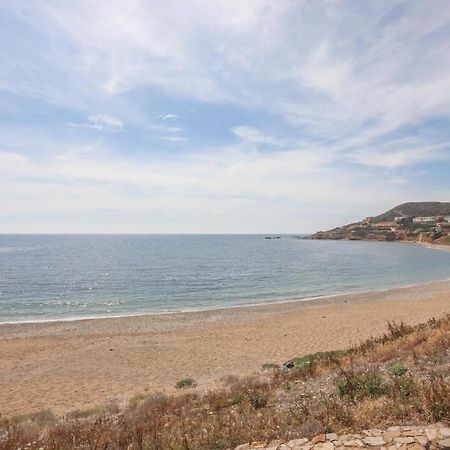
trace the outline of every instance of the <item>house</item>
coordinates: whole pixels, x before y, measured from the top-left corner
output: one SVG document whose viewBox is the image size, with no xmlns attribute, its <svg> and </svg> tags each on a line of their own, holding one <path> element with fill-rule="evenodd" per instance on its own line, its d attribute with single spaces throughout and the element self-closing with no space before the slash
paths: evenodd
<svg viewBox="0 0 450 450">
<path fill-rule="evenodd" d="M 419 216 L 413 218 L 413 223 L 426 224 L 431 224 L 436 222 L 436 217 L 432 216 Z"/>
<path fill-rule="evenodd" d="M 450 222 L 446 221 L 440 221 L 436 223 L 436 226 L 442 229 L 443 228 L 450 228 Z"/>
<path fill-rule="evenodd" d="M 372 224 L 372 227 L 377 229 L 380 230 L 393 231 L 396 229 L 396 225 L 398 225 L 394 222 L 378 222 L 380 223 L 376 223 Z"/>
</svg>

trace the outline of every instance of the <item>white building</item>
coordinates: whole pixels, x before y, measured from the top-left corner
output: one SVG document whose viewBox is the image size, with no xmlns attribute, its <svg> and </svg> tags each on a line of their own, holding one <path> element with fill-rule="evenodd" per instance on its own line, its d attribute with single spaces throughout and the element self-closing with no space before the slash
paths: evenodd
<svg viewBox="0 0 450 450">
<path fill-rule="evenodd" d="M 432 216 L 422 216 L 424 217 L 419 216 L 412 219 L 414 223 L 419 223 L 428 224 L 436 222 L 436 217 Z"/>
</svg>

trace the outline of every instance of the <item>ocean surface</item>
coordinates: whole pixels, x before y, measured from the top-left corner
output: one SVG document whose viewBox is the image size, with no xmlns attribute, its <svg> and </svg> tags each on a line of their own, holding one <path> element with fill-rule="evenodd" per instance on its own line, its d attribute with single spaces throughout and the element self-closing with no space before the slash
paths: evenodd
<svg viewBox="0 0 450 450">
<path fill-rule="evenodd" d="M 260 235 L 17 235 L 0 235 L 0 322 L 14 322 L 127 315 L 197 310 L 248 304 L 312 298 L 337 294 L 390 288 L 450 278 L 450 252 L 436 250 L 410 244 L 354 241 L 312 241 L 297 239 L 292 236 L 283 236 L 279 239 L 267 239 Z"/>
</svg>

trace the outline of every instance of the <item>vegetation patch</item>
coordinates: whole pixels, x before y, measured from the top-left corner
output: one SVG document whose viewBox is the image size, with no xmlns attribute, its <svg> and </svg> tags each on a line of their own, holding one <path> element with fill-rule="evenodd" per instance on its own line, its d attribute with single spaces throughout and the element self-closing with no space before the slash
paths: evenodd
<svg viewBox="0 0 450 450">
<path fill-rule="evenodd" d="M 362 429 L 379 428 L 392 425 L 409 425 L 437 422 L 450 423 L 450 316 L 415 326 L 391 323 L 383 335 L 369 339 L 358 346 L 343 352 L 323 352 L 296 358 L 294 368 L 287 370 L 272 370 L 250 377 L 228 377 L 224 388 L 202 393 L 191 391 L 171 396 L 161 394 L 139 395 L 127 406 L 120 410 L 77 412 L 64 418 L 58 418 L 43 412 L 18 419 L 3 419 L 0 423 L 0 448 L 7 450 L 25 448 L 30 441 L 35 447 L 53 450 L 77 448 L 81 450 L 126 448 L 130 449 L 228 449 L 247 442 L 281 439 L 285 440 L 331 432 L 356 432 Z M 193 386 L 193 379 L 180 380 L 180 388 Z"/>
<path fill-rule="evenodd" d="M 178 389 L 184 389 L 193 387 L 197 386 L 197 384 L 194 379 L 190 378 L 186 378 L 178 381 L 175 386 Z"/>
</svg>

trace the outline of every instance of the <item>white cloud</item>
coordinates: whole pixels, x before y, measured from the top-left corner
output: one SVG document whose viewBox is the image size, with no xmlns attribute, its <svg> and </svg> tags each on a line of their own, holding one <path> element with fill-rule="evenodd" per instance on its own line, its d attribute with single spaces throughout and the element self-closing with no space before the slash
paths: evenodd
<svg viewBox="0 0 450 450">
<path fill-rule="evenodd" d="M 232 129 L 232 131 L 240 140 L 254 144 L 272 144 L 277 145 L 277 140 L 273 137 L 268 135 L 255 128 L 247 126 L 240 126 Z"/>
<path fill-rule="evenodd" d="M 16 130 L 0 130 L 0 142 L 6 150 L 0 154 L 1 209 L 12 214 L 40 208 L 55 215 L 58 211 L 158 211 L 161 231 L 172 222 L 180 225 L 179 231 L 194 230 L 197 217 L 212 231 L 225 231 L 221 226 L 249 231 L 278 223 L 291 232 L 297 223 L 300 231 L 319 226 L 320 219 L 309 218 L 311 209 L 343 208 L 366 215 L 368 203 L 383 209 L 398 201 L 449 195 L 448 186 L 438 189 L 416 185 L 409 170 L 431 162 L 448 163 L 448 135 L 445 124 L 426 130 L 435 119 L 449 120 L 450 112 L 450 2 L 440 0 L 430 3 L 415 1 L 346 2 L 342 1 L 199 0 L 154 2 L 109 0 L 66 2 L 51 0 L 44 2 L 14 2 L 0 6 L 0 16 L 20 27 L 16 39 L 5 39 L 0 54 L 0 90 L 9 94 L 1 96 L 0 109 L 10 117 L 19 117 Z M 75 116 L 95 111 L 67 137 L 51 140 L 58 132 L 50 126 L 21 127 L 24 98 L 46 110 L 59 119 L 60 110 Z M 170 112 L 158 116 L 158 111 L 180 111 L 198 128 L 191 130 L 177 127 L 177 114 Z M 141 132 L 125 143 L 126 133 L 86 133 L 85 128 L 116 132 L 124 129 Z M 224 148 L 221 138 L 231 129 L 238 141 L 233 148 Z M 219 131 L 216 140 L 201 114 L 215 113 L 210 121 Z M 246 123 L 270 123 L 269 129 L 250 127 Z M 211 145 L 205 149 L 201 134 Z"/>
<path fill-rule="evenodd" d="M 121 131 L 123 126 L 122 121 L 118 118 L 107 114 L 101 113 L 103 114 L 93 114 L 88 117 L 88 123 L 84 126 L 95 129 L 102 131 Z"/>
<path fill-rule="evenodd" d="M 175 121 L 179 118 L 178 117 L 177 115 L 172 113 L 168 113 L 168 114 L 161 115 L 159 116 L 161 120 L 166 121 L 166 120 Z"/>
</svg>

